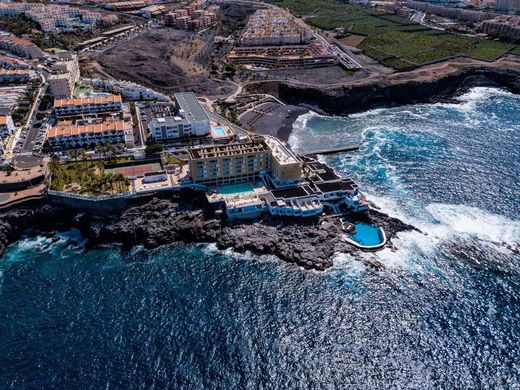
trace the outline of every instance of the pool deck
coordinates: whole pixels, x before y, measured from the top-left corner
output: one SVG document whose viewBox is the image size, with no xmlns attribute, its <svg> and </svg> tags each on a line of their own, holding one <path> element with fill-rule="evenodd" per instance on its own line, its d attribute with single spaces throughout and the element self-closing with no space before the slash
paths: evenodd
<svg viewBox="0 0 520 390">
<path fill-rule="evenodd" d="M 249 199 L 263 195 L 267 195 L 268 191 L 263 185 L 259 184 L 254 184 L 246 182 L 244 183 L 240 183 L 229 185 L 210 187 L 207 193 L 207 198 L 210 203 L 218 203 L 232 200 Z M 250 191 L 241 191 L 230 193 L 221 193 L 219 189 L 223 187 L 234 186 L 240 186 L 243 185 L 250 185 Z"/>
</svg>

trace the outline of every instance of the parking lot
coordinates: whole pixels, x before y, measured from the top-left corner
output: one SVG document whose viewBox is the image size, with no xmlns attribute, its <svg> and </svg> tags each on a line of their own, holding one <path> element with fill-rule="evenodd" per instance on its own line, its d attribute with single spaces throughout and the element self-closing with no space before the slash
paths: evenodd
<svg viewBox="0 0 520 390">
<path fill-rule="evenodd" d="M 42 100 L 34 114 L 31 122 L 27 125 L 30 127 L 24 127 L 21 131 L 19 138 L 13 150 L 14 153 L 19 153 L 26 154 L 33 153 L 37 154 L 41 153 L 46 136 L 48 125 L 52 110 L 51 106 L 46 100 Z M 41 120 L 36 118 L 41 117 Z"/>
<path fill-rule="evenodd" d="M 175 116 L 175 108 L 171 104 L 165 103 L 136 102 L 136 112 L 142 128 L 145 138 L 144 143 L 149 136 L 148 129 L 148 123 L 155 118 L 171 116 Z"/>
</svg>

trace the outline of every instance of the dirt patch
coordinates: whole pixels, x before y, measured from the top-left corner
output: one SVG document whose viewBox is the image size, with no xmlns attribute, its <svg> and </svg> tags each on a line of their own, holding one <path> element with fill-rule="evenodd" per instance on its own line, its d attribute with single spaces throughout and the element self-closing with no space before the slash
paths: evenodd
<svg viewBox="0 0 520 390">
<path fill-rule="evenodd" d="M 338 39 L 342 44 L 350 46 L 356 47 L 360 44 L 365 40 L 366 36 L 358 35 L 351 35 L 340 39 Z"/>
<path fill-rule="evenodd" d="M 210 96 L 226 96 L 233 92 L 235 88 L 225 81 L 210 79 L 208 70 L 197 61 L 199 53 L 205 49 L 206 45 L 212 44 L 212 39 L 198 36 L 191 32 L 169 28 L 153 29 L 134 39 L 123 43 L 102 53 L 96 60 L 100 63 L 104 71 L 116 78 L 130 80 L 168 93 L 191 90 L 198 94 Z"/>
</svg>

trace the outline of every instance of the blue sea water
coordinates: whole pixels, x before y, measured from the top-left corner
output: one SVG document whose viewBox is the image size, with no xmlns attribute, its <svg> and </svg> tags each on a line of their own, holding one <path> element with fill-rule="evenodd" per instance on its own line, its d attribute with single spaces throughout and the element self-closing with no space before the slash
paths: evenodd
<svg viewBox="0 0 520 390">
<path fill-rule="evenodd" d="M 357 153 L 325 157 L 342 174 L 355 177 L 370 198 L 387 212 L 419 227 L 424 233 L 403 233 L 393 240 L 394 246 L 365 256 L 377 258 L 387 267 L 375 272 L 349 256 L 338 253 L 334 267 L 324 272 L 308 272 L 270 256 L 239 255 L 230 250 L 220 252 L 212 246 L 171 246 L 150 252 L 138 248 L 129 253 L 112 248 L 85 250 L 83 240 L 75 230 L 62 235 L 56 244 L 45 238 L 25 238 L 12 245 L 0 263 L 0 388 L 37 388 L 186 388 L 190 389 L 327 388 L 379 389 L 384 388 L 519 388 L 520 382 L 520 255 L 514 251 L 520 241 L 520 97 L 497 89 L 475 88 L 452 104 L 430 104 L 375 110 L 345 118 L 330 118 L 311 113 L 298 118 L 290 142 L 297 150 L 316 143 L 327 147 L 360 138 L 364 147 Z"/>
</svg>

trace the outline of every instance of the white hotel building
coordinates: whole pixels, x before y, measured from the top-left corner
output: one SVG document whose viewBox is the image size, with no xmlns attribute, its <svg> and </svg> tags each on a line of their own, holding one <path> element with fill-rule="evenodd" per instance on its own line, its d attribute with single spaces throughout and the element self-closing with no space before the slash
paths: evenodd
<svg viewBox="0 0 520 390">
<path fill-rule="evenodd" d="M 172 116 L 155 118 L 148 123 L 148 129 L 155 142 L 165 142 L 185 137 L 198 136 L 205 136 L 209 134 L 211 130 L 210 120 L 207 114 L 195 96 L 192 92 L 175 93 L 175 99 L 179 108 L 179 112 L 178 116 Z"/>
</svg>

